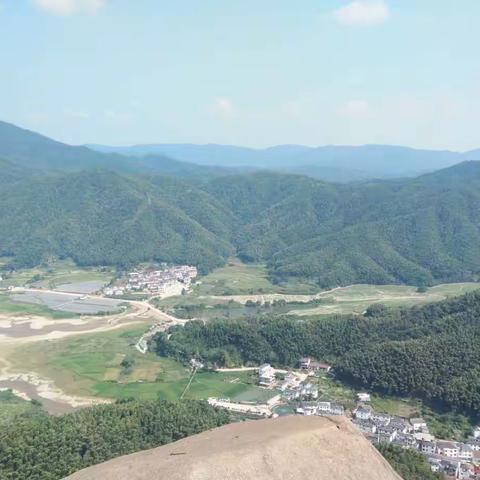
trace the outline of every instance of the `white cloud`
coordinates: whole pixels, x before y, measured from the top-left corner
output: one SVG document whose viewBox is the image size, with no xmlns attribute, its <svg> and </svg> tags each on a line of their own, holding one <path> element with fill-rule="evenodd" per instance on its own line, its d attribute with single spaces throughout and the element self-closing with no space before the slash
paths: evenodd
<svg viewBox="0 0 480 480">
<path fill-rule="evenodd" d="M 81 111 L 66 109 L 64 112 L 65 116 L 77 119 L 86 119 L 90 118 L 90 117 L 89 113 L 82 111 Z"/>
<path fill-rule="evenodd" d="M 233 102 L 230 98 L 224 97 L 220 97 L 215 100 L 213 104 L 210 108 L 210 111 L 216 115 L 223 118 L 229 118 L 233 116 L 235 110 Z"/>
<path fill-rule="evenodd" d="M 383 0 L 357 0 L 335 11 L 334 16 L 339 23 L 346 25 L 365 26 L 377 24 L 385 22 L 390 16 L 390 12 L 388 7 Z"/>
<path fill-rule="evenodd" d="M 352 119 L 365 119 L 373 117 L 373 110 L 371 106 L 368 101 L 364 100 L 352 100 L 340 106 L 338 110 L 340 115 Z"/>
<path fill-rule="evenodd" d="M 78 13 L 83 13 L 94 14 L 105 4 L 106 0 L 34 0 L 35 4 L 40 8 L 50 13 L 66 16 Z"/>
</svg>

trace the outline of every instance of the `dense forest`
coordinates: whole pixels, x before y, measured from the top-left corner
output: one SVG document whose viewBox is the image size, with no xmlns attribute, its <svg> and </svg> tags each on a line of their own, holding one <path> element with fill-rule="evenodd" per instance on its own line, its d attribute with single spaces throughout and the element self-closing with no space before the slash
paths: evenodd
<svg viewBox="0 0 480 480">
<path fill-rule="evenodd" d="M 217 411 L 204 402 L 188 401 L 173 403 L 162 401 L 149 402 L 128 401 L 109 405 L 97 406 L 59 417 L 43 416 L 19 418 L 0 429 L 0 479 L 5 480 L 58 480 L 76 471 L 115 457 L 158 446 L 181 439 L 187 436 L 226 424 L 229 420 L 228 414 L 223 411 Z"/>
<path fill-rule="evenodd" d="M 418 452 L 397 447 L 390 445 L 381 445 L 377 448 L 390 464 L 402 478 L 404 480 L 441 480 L 441 475 L 432 472 L 430 466 L 426 460 L 425 456 Z"/>
<path fill-rule="evenodd" d="M 312 178 L 268 172 L 228 175 L 229 171 L 149 157 L 135 160 L 151 167 L 133 169 L 125 156 L 91 151 L 83 147 L 70 147 L 34 134 L 0 124 L 0 152 L 6 160 L 0 162 L 0 256 L 12 257 L 12 266 L 31 266 L 52 257 L 71 258 L 83 265 L 111 264 L 122 265 L 152 260 L 196 264 L 203 273 L 223 264 L 230 255 L 238 255 L 245 261 L 266 262 L 272 280 L 280 282 L 291 277 L 307 278 L 322 287 L 360 283 L 380 284 L 397 283 L 424 285 L 453 281 L 478 280 L 480 272 L 480 162 L 470 162 L 416 178 L 345 185 L 326 183 Z"/>
<path fill-rule="evenodd" d="M 353 316 L 323 317 L 300 321 L 295 318 L 265 318 L 249 321 L 218 320 L 206 324 L 193 320 L 182 327 L 172 327 L 168 334 L 158 334 L 151 347 L 160 355 L 173 357 L 186 362 L 194 356 L 212 365 L 233 366 L 248 364 L 256 365 L 267 362 L 283 366 L 295 366 L 301 356 L 310 356 L 333 363 L 335 375 L 345 381 L 390 394 L 410 395 L 421 398 L 429 402 L 451 407 L 476 415 L 480 408 L 480 298 L 480 290 L 451 300 L 405 309 L 388 309 L 377 306 L 369 309 L 363 317 Z"/>
</svg>

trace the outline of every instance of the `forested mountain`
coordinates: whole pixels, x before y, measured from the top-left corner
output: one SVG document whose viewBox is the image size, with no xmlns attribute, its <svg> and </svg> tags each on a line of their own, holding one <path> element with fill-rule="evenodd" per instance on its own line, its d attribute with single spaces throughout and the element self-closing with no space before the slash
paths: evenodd
<svg viewBox="0 0 480 480">
<path fill-rule="evenodd" d="M 79 171 L 87 169 L 103 168 L 114 171 L 129 172 L 155 173 L 185 177 L 205 177 L 228 174 L 234 171 L 222 167 L 210 166 L 201 166 L 172 159 L 162 155 L 148 155 L 143 158 L 131 157 L 115 154 L 104 154 L 82 146 L 72 146 L 59 142 L 25 129 L 0 121 L 0 157 L 17 165 L 36 170 Z"/>
<path fill-rule="evenodd" d="M 5 480 L 57 480 L 86 467 L 103 462 L 115 457 L 155 447 L 181 439 L 187 436 L 226 424 L 230 419 L 225 411 L 217 411 L 204 402 L 188 401 L 173 403 L 162 401 L 145 402 L 129 401 L 115 404 L 93 407 L 59 417 L 45 415 L 34 418 L 20 416 L 0 429 L 0 479 Z"/>
<path fill-rule="evenodd" d="M 356 185 L 330 184 L 306 177 L 265 172 L 244 175 L 190 176 L 182 180 L 163 176 L 94 170 L 67 173 L 28 171 L 10 162 L 3 162 L 0 167 L 2 173 L 0 204 L 0 255 L 13 256 L 17 265 L 30 265 L 40 262 L 45 256 L 70 257 L 81 264 L 129 264 L 150 260 L 192 263 L 207 271 L 223 263 L 229 255 L 237 254 L 246 261 L 266 261 L 272 278 L 279 281 L 292 277 L 307 278 L 322 287 L 359 283 L 403 283 L 423 285 L 452 281 L 478 280 L 480 272 L 480 162 L 469 162 L 411 180 L 378 181 Z"/>
<path fill-rule="evenodd" d="M 230 175 L 228 170 L 184 163 L 162 157 L 133 157 L 95 152 L 84 147 L 72 147 L 7 124 L 0 124 L 0 222 L 0 255 L 12 256 L 16 265 L 31 265 L 51 256 L 70 257 L 82 264 L 129 264 L 151 260 L 192 263 L 207 271 L 223 263 L 228 256 L 235 254 L 247 261 L 266 261 L 273 280 L 280 281 L 293 277 L 307 278 L 322 287 L 359 283 L 405 283 L 423 285 L 452 281 L 478 280 L 480 272 L 480 162 L 467 162 L 413 179 L 381 180 L 356 184 L 330 184 L 309 177 L 269 172 Z M 281 160 L 291 154 L 307 154 L 305 149 L 291 146 L 274 149 Z M 377 163 L 382 154 L 376 153 L 369 161 Z"/>
<path fill-rule="evenodd" d="M 301 357 L 308 356 L 332 362 L 337 377 L 356 385 L 391 394 L 409 395 L 465 411 L 477 416 L 480 408 L 480 290 L 454 299 L 419 307 L 391 310 L 377 306 L 368 310 L 365 316 L 341 316 L 306 320 L 301 322 L 293 318 L 260 318 L 249 321 L 216 320 L 205 324 L 199 321 L 191 321 L 183 327 L 172 327 L 168 333 L 157 334 L 152 348 L 160 355 L 174 357 L 182 361 L 189 361 L 193 356 L 209 364 L 236 366 L 269 362 L 277 365 L 294 367 Z"/>
<path fill-rule="evenodd" d="M 31 131 L 23 129 L 5 122 L 0 122 L 0 157 L 24 167 L 38 169 L 55 169 L 69 171 L 95 167 L 118 168 L 126 168 L 127 162 L 125 157 L 113 154 L 107 155 L 101 155 L 85 147 L 66 145 Z"/>
<path fill-rule="evenodd" d="M 29 176 L 32 172 L 24 168 L 14 164 L 10 162 L 0 158 L 0 184 L 7 184 L 21 180 Z"/>
<path fill-rule="evenodd" d="M 198 190 L 192 185 L 168 178 L 156 178 L 152 181 L 141 177 L 127 177 L 104 171 L 94 171 L 64 175 L 36 176 L 14 185 L 3 185 L 0 200 L 0 251 L 2 255 L 13 256 L 16 265 L 36 265 L 47 256 L 70 257 L 80 264 L 113 264 L 122 265 L 151 260 L 195 264 L 205 271 L 222 264 L 234 249 L 228 242 L 228 233 L 232 220 L 228 212 L 205 192 Z"/>
<path fill-rule="evenodd" d="M 261 174 L 212 180 L 208 187 L 210 193 L 227 204 L 244 223 L 244 228 L 238 231 L 235 241 L 240 255 L 247 260 L 267 260 L 273 277 L 303 276 L 316 279 L 321 286 L 357 283 L 390 283 L 401 282 L 419 284 L 477 278 L 480 271 L 480 163 L 471 162 L 412 180 L 381 182 L 352 186 L 326 184 L 309 178 L 269 174 Z"/>
</svg>

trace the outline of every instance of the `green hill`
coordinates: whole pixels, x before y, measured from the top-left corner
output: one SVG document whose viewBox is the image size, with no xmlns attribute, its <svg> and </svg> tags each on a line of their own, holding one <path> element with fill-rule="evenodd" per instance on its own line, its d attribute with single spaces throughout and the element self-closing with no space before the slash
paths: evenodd
<svg viewBox="0 0 480 480">
<path fill-rule="evenodd" d="M 268 174 L 264 174 L 216 179 L 209 185 L 209 191 L 229 206 L 245 225 L 236 233 L 235 242 L 240 256 L 247 260 L 267 260 L 273 277 L 303 276 L 316 279 L 321 286 L 357 283 L 394 283 L 429 284 L 443 281 L 476 280 L 480 271 L 480 162 L 470 162 L 412 180 L 381 182 L 352 186 L 333 185 L 302 177 Z"/>
<path fill-rule="evenodd" d="M 16 265 L 32 265 L 49 256 L 69 257 L 82 264 L 129 264 L 149 260 L 194 263 L 205 272 L 224 263 L 228 256 L 236 254 L 245 260 L 266 262 L 273 281 L 282 281 L 291 277 L 306 278 L 322 287 L 360 283 L 382 284 L 401 283 L 424 285 L 457 281 L 477 281 L 480 274 L 480 162 L 468 162 L 417 178 L 346 185 L 326 183 L 312 178 L 270 172 L 230 175 L 223 169 L 193 165 L 157 157 L 134 158 L 91 151 L 87 148 L 69 146 L 7 124 L 0 125 L 0 175 L 0 255 L 14 256 Z"/>
<path fill-rule="evenodd" d="M 351 186 L 329 184 L 305 177 L 266 173 L 218 177 L 211 180 L 189 181 L 164 176 L 114 173 L 101 170 L 68 173 L 30 174 L 19 180 L 20 167 L 4 167 L 17 180 L 1 182 L 0 255 L 14 255 L 17 265 L 30 265 L 49 255 L 72 258 L 80 264 L 121 264 L 152 260 L 195 263 L 204 271 L 222 264 L 229 255 L 236 254 L 248 261 L 266 261 L 272 278 L 279 280 L 295 277 L 312 279 L 323 287 L 356 283 L 403 283 L 425 285 L 454 281 L 477 280 L 480 272 L 480 164 L 472 162 L 412 180 L 383 182 Z"/>
<path fill-rule="evenodd" d="M 35 177 L 15 185 L 2 187 L 2 195 L 0 199 L 0 242 L 2 255 L 15 256 L 15 263 L 22 265 L 35 265 L 47 256 L 70 257 L 80 264 L 115 264 L 122 265 L 152 260 L 197 264 L 202 270 L 208 270 L 223 263 L 232 250 L 230 245 L 214 232 L 224 234 L 221 225 L 228 225 L 230 219 L 205 193 L 178 181 L 174 200 L 171 192 L 172 186 L 152 183 L 139 177 L 129 178 L 114 173 L 98 171 L 43 177 Z M 190 198 L 188 214 L 182 207 L 183 196 Z"/>
</svg>

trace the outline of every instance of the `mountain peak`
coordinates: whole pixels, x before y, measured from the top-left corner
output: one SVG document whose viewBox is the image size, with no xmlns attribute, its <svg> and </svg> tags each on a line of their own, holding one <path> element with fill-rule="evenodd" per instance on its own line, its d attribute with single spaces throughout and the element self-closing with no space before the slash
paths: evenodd
<svg viewBox="0 0 480 480">
<path fill-rule="evenodd" d="M 137 480 L 145 480 L 153 478 L 168 478 L 172 480 L 191 480 L 200 478 L 234 480 L 254 479 L 261 480 L 279 478 L 328 480 L 327 479 L 345 480 L 354 478 L 358 480 L 401 480 L 384 459 L 353 425 L 346 418 L 306 417 L 291 416 L 272 420 L 257 420 L 232 424 L 186 438 L 177 442 L 154 449 L 118 458 L 73 474 L 68 480 L 126 480 L 132 478 L 132 471 Z"/>
</svg>

